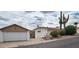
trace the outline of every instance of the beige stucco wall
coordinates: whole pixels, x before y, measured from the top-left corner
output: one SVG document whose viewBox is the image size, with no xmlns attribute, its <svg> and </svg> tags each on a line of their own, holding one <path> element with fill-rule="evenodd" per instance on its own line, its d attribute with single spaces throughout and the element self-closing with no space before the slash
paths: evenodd
<svg viewBox="0 0 79 59">
<path fill-rule="evenodd" d="M 47 29 L 41 28 L 37 29 L 35 31 L 35 38 L 37 39 L 41 39 L 41 38 L 46 36 L 48 33 Z M 41 32 L 38 32 L 39 31 Z"/>
<path fill-rule="evenodd" d="M 77 29 L 77 33 L 79 33 L 79 29 Z"/>
</svg>

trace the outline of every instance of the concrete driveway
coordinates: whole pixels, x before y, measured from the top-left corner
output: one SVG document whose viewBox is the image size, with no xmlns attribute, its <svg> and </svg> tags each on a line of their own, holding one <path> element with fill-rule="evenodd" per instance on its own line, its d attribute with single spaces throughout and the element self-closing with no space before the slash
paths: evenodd
<svg viewBox="0 0 79 59">
<path fill-rule="evenodd" d="M 4 42 L 0 43 L 0 48 L 9 48 L 21 46 L 23 45 L 23 46 L 36 44 L 47 42 L 50 42 L 54 40 L 50 40 L 37 39 L 32 39 L 30 40 L 26 41 L 28 40 L 24 41 L 20 41 L 10 42 Z M 57 39 L 53 39 L 55 40 Z"/>
</svg>

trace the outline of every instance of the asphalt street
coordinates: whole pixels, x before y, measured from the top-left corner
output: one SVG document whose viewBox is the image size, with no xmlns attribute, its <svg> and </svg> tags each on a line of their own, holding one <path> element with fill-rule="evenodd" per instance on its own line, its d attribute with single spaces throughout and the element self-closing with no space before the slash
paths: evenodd
<svg viewBox="0 0 79 59">
<path fill-rule="evenodd" d="M 79 38 L 77 37 L 78 38 L 69 39 L 61 40 L 53 41 L 51 42 L 38 44 L 25 46 L 19 46 L 15 48 L 79 48 Z"/>
</svg>

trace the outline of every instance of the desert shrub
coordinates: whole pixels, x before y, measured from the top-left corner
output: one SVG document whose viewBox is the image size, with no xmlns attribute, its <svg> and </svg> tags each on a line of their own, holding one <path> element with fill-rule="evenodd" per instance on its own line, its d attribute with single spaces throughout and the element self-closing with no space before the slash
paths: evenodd
<svg viewBox="0 0 79 59">
<path fill-rule="evenodd" d="M 72 25 L 70 25 L 66 27 L 65 30 L 65 34 L 68 35 L 74 35 L 76 32 L 76 27 Z"/>
<path fill-rule="evenodd" d="M 54 38 L 50 35 L 46 35 L 45 37 L 42 37 L 42 39 L 47 40 L 53 39 Z"/>
<path fill-rule="evenodd" d="M 59 31 L 59 35 L 63 36 L 64 34 L 65 36 L 65 30 L 64 29 Z"/>
<path fill-rule="evenodd" d="M 59 34 L 57 30 L 52 31 L 50 34 L 52 37 L 58 37 Z"/>
</svg>

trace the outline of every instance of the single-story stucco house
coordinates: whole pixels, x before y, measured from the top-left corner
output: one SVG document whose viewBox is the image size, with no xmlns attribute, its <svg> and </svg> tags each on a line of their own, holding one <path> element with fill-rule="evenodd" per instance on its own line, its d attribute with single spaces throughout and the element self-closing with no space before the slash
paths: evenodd
<svg viewBox="0 0 79 59">
<path fill-rule="evenodd" d="M 50 32 L 56 29 L 58 28 L 56 28 L 44 27 L 39 27 L 33 30 L 35 30 L 35 39 L 41 39 L 42 37 L 46 37 L 45 36 L 50 34 Z"/>
<path fill-rule="evenodd" d="M 79 33 L 79 27 L 77 27 L 77 33 Z"/>
<path fill-rule="evenodd" d="M 12 41 L 25 40 L 30 40 L 30 30 L 21 26 L 16 24 L 12 24 L 12 25 L 7 26 L 0 29 L 0 42 L 8 41 Z"/>
</svg>

